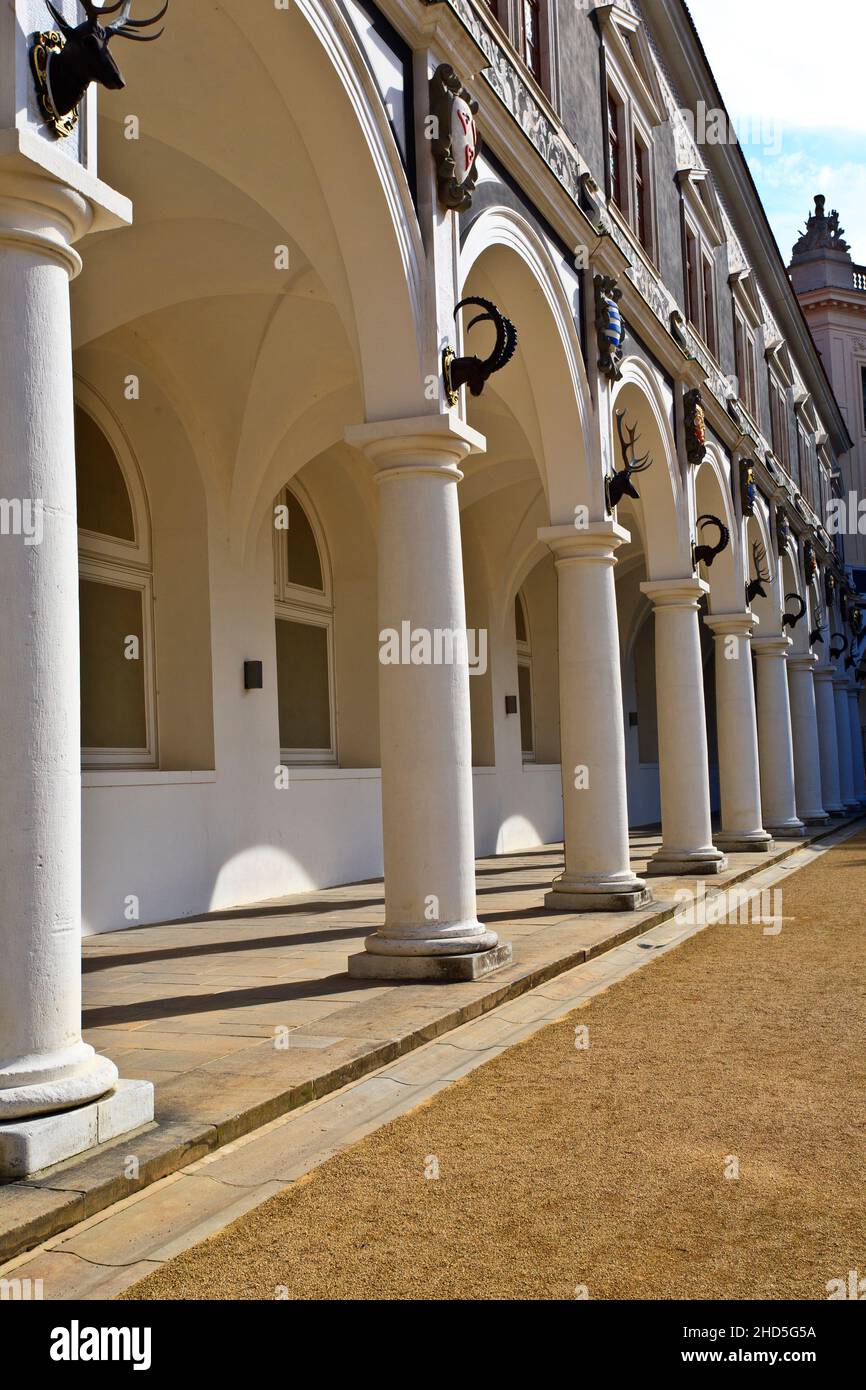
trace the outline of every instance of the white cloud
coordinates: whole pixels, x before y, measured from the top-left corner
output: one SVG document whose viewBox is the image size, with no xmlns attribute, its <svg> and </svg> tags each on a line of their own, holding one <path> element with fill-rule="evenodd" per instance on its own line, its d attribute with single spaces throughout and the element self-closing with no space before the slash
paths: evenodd
<svg viewBox="0 0 866 1390">
<path fill-rule="evenodd" d="M 773 119 L 785 126 L 821 130 L 866 131 L 866 105 L 863 100 L 864 0 L 826 0 L 819 6 L 812 0 L 686 0 L 730 114 Z"/>
</svg>

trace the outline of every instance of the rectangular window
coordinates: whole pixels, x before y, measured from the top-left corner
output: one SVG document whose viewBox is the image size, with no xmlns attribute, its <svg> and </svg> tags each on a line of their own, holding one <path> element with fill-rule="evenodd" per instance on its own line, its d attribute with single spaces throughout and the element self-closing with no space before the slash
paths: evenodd
<svg viewBox="0 0 866 1390">
<path fill-rule="evenodd" d="M 534 756 L 534 723 L 532 703 L 531 668 L 528 663 L 518 662 L 518 688 L 521 734 L 521 744 L 524 760 L 531 760 Z"/>
<path fill-rule="evenodd" d="M 701 331 L 700 316 L 700 297 L 698 287 L 698 273 L 699 251 L 697 239 L 691 230 L 686 228 L 686 272 L 687 306 L 688 318 L 694 327 Z"/>
<path fill-rule="evenodd" d="M 703 295 L 704 339 L 711 352 L 716 356 L 716 322 L 713 267 L 712 260 L 705 254 L 702 259 L 702 291 Z"/>
<path fill-rule="evenodd" d="M 650 217 L 649 165 L 649 151 L 636 134 L 634 143 L 635 165 L 635 230 L 640 242 L 647 250 L 651 250 Z"/>
<path fill-rule="evenodd" d="M 752 416 L 756 417 L 756 366 L 754 337 L 747 328 L 744 320 L 739 312 L 735 310 L 735 338 L 736 368 L 739 385 L 739 397 Z"/>
<path fill-rule="evenodd" d="M 85 762 L 89 753 L 146 754 L 148 746 L 144 612 L 145 593 L 142 588 L 133 588 L 82 577 L 80 581 L 80 632 L 82 739 Z"/>
<path fill-rule="evenodd" d="M 542 84 L 541 41 L 541 0 L 522 0 L 522 55 L 527 67 L 539 83 Z"/>
<path fill-rule="evenodd" d="M 328 757 L 333 750 L 329 670 L 330 664 L 328 627 L 319 624 L 300 622 L 278 617 L 276 623 L 277 684 L 280 746 L 283 754 L 303 752 Z"/>
<path fill-rule="evenodd" d="M 866 365 L 861 365 L 861 381 L 863 404 L 863 429 L 866 433 Z"/>
<path fill-rule="evenodd" d="M 771 378 L 770 385 L 772 440 L 775 453 L 781 464 L 789 471 L 790 465 L 790 451 L 788 433 L 788 413 L 786 396 L 776 381 Z"/>
<path fill-rule="evenodd" d="M 610 194 L 612 200 L 620 210 L 623 210 L 622 185 L 622 107 L 617 101 L 611 90 L 608 91 L 608 130 Z"/>
</svg>

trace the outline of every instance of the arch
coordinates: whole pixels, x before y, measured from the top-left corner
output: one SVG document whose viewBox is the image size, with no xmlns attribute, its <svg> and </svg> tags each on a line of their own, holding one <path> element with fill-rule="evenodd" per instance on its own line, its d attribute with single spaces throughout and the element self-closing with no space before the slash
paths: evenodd
<svg viewBox="0 0 866 1390">
<path fill-rule="evenodd" d="M 571 523 L 576 505 L 586 505 L 596 517 L 603 513 L 603 493 L 599 466 L 593 466 L 588 445 L 592 435 L 590 393 L 582 355 L 575 306 L 571 303 L 549 249 L 532 224 L 511 209 L 497 205 L 482 212 L 471 226 L 461 250 L 458 274 L 460 294 L 486 291 L 518 326 L 518 352 L 509 369 L 508 403 L 527 435 L 542 479 L 551 524 Z M 498 384 L 495 377 L 487 389 L 496 393 Z"/>
<path fill-rule="evenodd" d="M 698 531 L 697 520 L 701 515 L 712 514 L 718 517 L 728 529 L 730 537 L 728 547 L 714 559 L 711 566 L 699 565 L 699 574 L 710 584 L 709 607 L 712 613 L 742 612 L 744 588 L 740 531 L 734 511 L 723 460 L 715 446 L 709 445 L 704 460 L 695 473 L 695 510 L 696 514 L 695 535 L 696 541 L 699 545 L 705 537 Z M 718 537 L 708 526 L 706 538 L 710 543 L 715 543 Z"/>
<path fill-rule="evenodd" d="M 649 579 L 656 580 L 681 577 L 692 573 L 689 509 L 681 482 L 677 451 L 670 419 L 671 403 L 666 400 L 655 374 L 641 358 L 631 355 L 622 363 L 622 378 L 611 393 L 610 405 L 609 438 L 614 442 L 616 472 L 622 467 L 616 424 L 617 412 L 624 411 L 623 425 L 636 428 L 640 454 L 649 452 L 654 464 L 639 476 L 640 502 L 631 502 L 627 511 L 640 517 Z M 610 471 L 614 471 L 614 459 L 610 459 Z"/>
<path fill-rule="evenodd" d="M 191 0 L 179 9 L 161 45 L 160 76 L 138 84 L 144 148 L 161 145 L 239 191 L 225 233 L 235 237 L 239 226 L 257 231 L 261 266 L 273 265 L 273 231 L 285 229 L 321 278 L 348 340 L 368 419 L 386 418 L 423 409 L 424 249 L 412 197 L 385 107 L 350 21 L 336 0 L 299 0 L 288 9 L 265 8 L 253 26 L 242 0 L 223 0 L 217 5 Z M 110 237 L 92 248 L 95 267 L 105 254 L 129 305 L 126 323 L 143 311 L 144 298 L 126 276 L 116 276 L 135 245 L 137 266 L 146 265 L 145 238 L 165 234 L 164 214 L 119 237 L 125 251 L 112 250 Z M 212 104 L 188 102 L 190 52 L 207 52 L 209 81 L 221 95 L 221 110 L 245 110 L 242 131 L 214 118 Z M 102 113 L 121 121 L 124 108 L 108 95 Z M 253 226 L 256 208 L 266 215 L 258 229 Z M 127 58 L 132 81 L 139 55 Z M 109 140 L 102 152 L 110 176 Z M 119 166 L 115 181 L 123 188 L 125 171 Z M 248 92 L 256 91 L 256 105 L 249 107 Z"/>
<path fill-rule="evenodd" d="M 120 421 L 99 392 L 76 372 L 73 383 L 76 414 L 80 411 L 92 421 L 110 450 L 126 491 L 129 503 L 133 534 L 129 537 L 88 530 L 79 524 L 79 548 L 98 547 L 99 553 L 127 564 L 149 565 L 151 561 L 151 517 L 144 480 L 130 441 Z"/>
</svg>

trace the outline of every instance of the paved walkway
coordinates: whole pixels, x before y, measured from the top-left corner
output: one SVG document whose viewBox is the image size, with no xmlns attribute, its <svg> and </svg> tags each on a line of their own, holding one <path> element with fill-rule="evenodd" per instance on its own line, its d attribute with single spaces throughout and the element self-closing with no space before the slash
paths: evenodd
<svg viewBox="0 0 866 1390">
<path fill-rule="evenodd" d="M 672 894 L 696 883 L 681 879 L 653 879 L 656 903 L 639 913 L 577 916 L 545 911 L 542 897 L 562 865 L 561 845 L 483 860 L 478 862 L 479 915 L 514 946 L 514 964 L 482 981 L 462 984 L 386 985 L 349 980 L 345 962 L 383 918 L 382 882 L 347 886 L 172 924 L 144 927 L 88 938 L 84 948 L 84 1037 L 117 1062 L 122 1076 L 155 1081 L 156 1125 L 27 1181 L 0 1188 L 0 1259 L 15 1256 L 224 1145 L 381 1067 L 403 1055 L 636 935 L 672 913 Z M 721 886 L 768 864 L 767 855 L 732 855 L 728 872 L 712 882 Z M 660 842 L 656 835 L 644 833 L 633 836 L 632 861 L 639 873 Z M 777 858 L 794 852 L 803 841 L 780 841 Z"/>
<path fill-rule="evenodd" d="M 0 1271 L 0 1278 L 41 1281 L 45 1299 L 111 1297 L 150 1273 L 160 1272 L 160 1281 L 147 1295 L 171 1296 L 174 1285 L 192 1297 L 275 1297 L 278 1291 L 262 1282 L 271 1272 L 252 1269 L 250 1248 L 238 1251 L 238 1280 L 212 1247 L 190 1254 L 193 1265 L 165 1263 L 295 1183 L 298 1178 L 368 1135 L 391 1144 L 380 1127 L 408 1111 L 426 1116 L 421 1158 L 438 1154 L 447 1179 L 455 1155 L 441 1144 L 458 1145 L 458 1160 L 484 1176 L 492 1157 L 505 1160 L 513 1171 L 506 1184 L 501 1217 L 509 1230 L 522 1230 L 520 1207 L 512 1209 L 513 1195 L 526 1185 L 525 1143 L 515 1129 L 523 1114 L 531 1124 L 548 1124 L 557 1114 L 556 1131 L 573 1124 L 575 1095 L 553 1105 L 545 1089 L 546 1070 L 555 1075 L 558 1067 L 545 1062 L 540 1077 L 522 1067 L 519 1087 L 510 1072 L 514 1046 L 545 1029 L 548 1035 L 557 1035 L 549 1026 L 609 987 L 670 953 L 704 926 L 669 919 L 587 963 L 574 967 L 484 1016 L 467 1023 L 323 1099 L 284 1116 L 125 1199 Z M 659 1074 L 655 1057 L 645 1056 L 647 1049 L 665 1052 L 657 1034 L 671 1010 L 658 988 L 655 968 L 647 974 L 643 1011 L 627 1004 L 620 1010 L 635 1054 L 645 1061 L 644 1076 L 662 1089 L 671 1082 Z M 602 1092 L 593 1103 L 592 1123 L 602 1137 L 603 1167 L 611 1181 L 613 1172 L 603 1146 L 613 1143 L 644 1165 L 631 1123 L 611 1090 L 611 1077 L 600 1078 Z M 480 1104 L 474 1094 L 464 1106 L 458 1134 L 452 1114 L 437 1120 L 435 1110 L 417 1108 L 498 1056 L 508 1065 Z M 294 1278 L 306 1240 L 341 1241 L 332 1228 L 344 1194 L 349 1214 L 357 1209 L 357 1194 L 349 1181 L 319 1234 L 282 1235 L 269 1216 L 253 1244 L 285 1258 L 288 1250 Z M 821 859 L 829 846 L 856 832 L 850 829 L 806 848 L 748 878 L 748 892 L 783 885 L 792 873 Z M 409 1146 L 399 1130 L 395 1151 L 375 1158 L 376 1189 L 382 1202 L 396 1198 L 398 1213 L 405 1205 L 403 1194 L 391 1192 L 392 1170 L 399 1171 L 420 1140 L 417 1134 Z M 340 1257 L 359 1296 L 376 1296 L 375 1278 L 358 1265 L 360 1250 L 375 1249 L 379 1216 L 366 1214 L 372 1234 Z M 711 999 L 704 997 L 707 973 L 703 970 L 697 983 L 676 983 L 676 1003 L 682 995 L 700 1015 L 699 1037 L 687 1041 L 688 1054 L 700 1054 L 700 1038 L 712 1024 Z M 762 1000 L 763 1014 L 742 998 L 743 983 L 734 972 L 727 987 L 728 962 L 722 962 L 719 977 L 736 1037 L 742 1011 L 768 1022 L 767 1002 Z M 537 1155 L 528 1180 L 534 1201 L 554 1224 L 559 1218 L 549 1192 L 549 1175 L 539 1174 Z M 742 929 L 758 940 L 755 962 L 770 962 L 771 978 L 785 989 L 773 953 L 776 938 L 755 927 Z M 783 932 L 800 915 L 799 897 L 785 889 Z M 491 1109 L 505 1090 L 517 1097 L 505 1122 L 497 1121 Z M 326 1251 L 310 1250 L 311 1261 L 333 1281 L 333 1259 Z M 766 985 L 748 959 L 743 966 L 749 987 L 763 991 Z M 713 1115 L 716 1102 L 711 1096 L 704 1104 L 705 1079 L 698 1076 L 697 1105 Z M 841 868 L 856 867 L 864 849 L 862 840 L 852 845 Z M 665 1104 L 652 1097 L 662 1131 L 672 1129 Z M 574 1059 L 574 1019 L 567 1028 L 567 1057 Z M 248 1227 L 243 1221 L 226 1238 L 248 1240 Z M 407 1261 L 398 1259 L 388 1271 L 383 1276 L 393 1282 Z M 839 975 L 847 968 L 830 953 L 827 960 Z M 798 1021 L 802 1005 L 794 996 L 789 1011 Z M 504 1176 L 501 1168 L 489 1178 L 491 1192 Z M 412 1164 L 413 1186 L 420 1182 L 422 1165 Z M 543 1135 L 533 1142 L 546 1154 L 548 1141 Z M 732 1081 L 737 1082 L 737 1061 L 728 1067 Z M 839 1153 L 843 1168 L 850 1168 L 849 1154 Z M 365 1289 L 356 1287 L 359 1274 L 368 1280 Z M 407 1239 L 413 1240 L 414 1216 L 409 1222 Z M 477 1108 L 475 1127 L 465 1118 Z M 586 1217 L 591 1226 L 598 1218 L 590 1210 Z M 288 1277 L 280 1272 L 275 1284 L 283 1285 Z M 393 1231 L 385 1248 L 395 1250 Z M 773 1084 L 772 1059 L 766 1085 Z M 756 1103 L 764 1104 L 758 1087 Z M 599 1041 L 593 1025 L 593 1046 Z M 466 1209 L 475 1211 L 474 1197 Z"/>
</svg>

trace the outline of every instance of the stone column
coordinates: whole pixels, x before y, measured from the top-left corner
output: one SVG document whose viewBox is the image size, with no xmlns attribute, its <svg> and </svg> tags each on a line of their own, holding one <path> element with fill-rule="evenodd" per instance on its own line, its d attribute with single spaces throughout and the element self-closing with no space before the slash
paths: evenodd
<svg viewBox="0 0 866 1390">
<path fill-rule="evenodd" d="M 614 576 L 615 550 L 630 539 L 628 532 L 610 520 L 577 529 L 573 525 L 542 529 L 538 535 L 555 553 L 558 586 L 560 715 L 565 857 L 565 869 L 545 898 L 546 906 L 556 910 L 585 911 L 638 909 L 652 899 L 644 882 L 635 876 L 630 867 L 621 670 Z"/>
<path fill-rule="evenodd" d="M 815 686 L 813 671 L 818 659 L 810 652 L 789 655 L 787 663 L 794 761 L 797 816 L 808 826 L 828 824 L 829 816 L 822 801 L 823 797 Z"/>
<path fill-rule="evenodd" d="M 791 639 L 785 635 L 754 638 L 752 644 L 756 659 L 758 732 L 762 803 L 765 827 L 774 834 L 787 837 L 802 836 L 806 827 L 797 815 L 791 718 L 787 672 L 787 654 L 791 646 Z"/>
<path fill-rule="evenodd" d="M 837 672 L 833 679 L 834 698 L 836 713 L 838 755 L 839 761 L 840 797 L 846 811 L 851 812 L 859 810 L 859 804 L 854 792 L 850 719 L 847 695 L 848 680 L 846 676 Z"/>
<path fill-rule="evenodd" d="M 650 862 L 650 874 L 687 874 L 699 877 L 724 871 L 728 860 L 713 844 L 712 836 L 705 707 L 699 623 L 699 602 L 710 586 L 691 576 L 680 579 L 647 582 L 640 587 L 653 603 L 655 612 L 656 685 L 663 845 Z"/>
<path fill-rule="evenodd" d="M 366 951 L 350 958 L 349 973 L 360 977 L 463 980 L 477 978 L 510 961 L 511 949 L 477 921 L 469 675 L 458 493 L 461 460 L 485 447 L 485 440 L 452 414 L 382 422 L 348 429 L 346 441 L 365 452 L 377 468 L 379 511 L 378 555 L 379 683 L 386 919 L 382 928 L 365 940 Z"/>
<path fill-rule="evenodd" d="M 715 678 L 722 830 L 715 838 L 716 845 L 725 851 L 769 852 L 773 847 L 772 836 L 762 827 L 762 817 L 755 696 L 751 652 L 752 630 L 756 620 L 749 612 L 705 616 L 704 620 L 715 636 Z"/>
<path fill-rule="evenodd" d="M 69 282 L 82 266 L 72 244 L 93 225 L 93 205 L 75 190 L 8 149 L 0 174 L 0 477 L 5 508 L 0 529 L 0 646 L 5 674 L 0 723 L 0 1177 L 18 1177 L 81 1152 L 109 1134 L 149 1122 L 153 1113 L 152 1086 L 139 1082 L 133 1100 L 119 1096 L 117 1067 L 81 1040 L 81 818 L 78 563 Z M 117 1127 L 118 1105 L 125 1106 L 128 1122 Z"/>
<path fill-rule="evenodd" d="M 849 685 L 848 694 L 854 789 L 855 797 L 861 805 L 866 804 L 866 767 L 864 763 L 863 735 L 860 721 L 859 698 L 859 688 Z"/>
<path fill-rule="evenodd" d="M 836 669 L 830 664 L 818 666 L 814 672 L 814 680 L 819 741 L 823 805 L 831 817 L 839 817 L 845 814 L 840 793 L 839 764 L 833 679 Z"/>
</svg>

